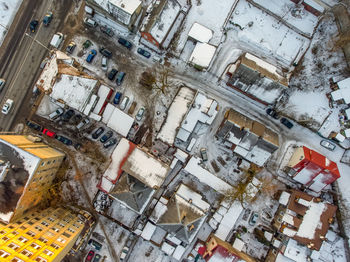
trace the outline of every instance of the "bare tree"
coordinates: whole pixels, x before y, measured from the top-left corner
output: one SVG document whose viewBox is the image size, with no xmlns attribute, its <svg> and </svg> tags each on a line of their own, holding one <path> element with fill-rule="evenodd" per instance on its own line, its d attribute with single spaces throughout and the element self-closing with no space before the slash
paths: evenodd
<svg viewBox="0 0 350 262">
<path fill-rule="evenodd" d="M 164 95 L 166 93 L 166 89 L 173 86 L 174 83 L 168 78 L 173 75 L 173 71 L 168 67 L 161 65 L 163 66 L 153 67 L 142 73 L 141 76 L 139 83 L 144 87 L 148 89 L 152 89 L 161 91 Z"/>
</svg>

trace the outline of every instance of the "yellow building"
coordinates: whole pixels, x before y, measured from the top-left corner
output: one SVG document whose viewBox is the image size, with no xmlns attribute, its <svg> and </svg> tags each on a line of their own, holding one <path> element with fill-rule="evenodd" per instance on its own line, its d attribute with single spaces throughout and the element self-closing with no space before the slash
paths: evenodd
<svg viewBox="0 0 350 262">
<path fill-rule="evenodd" d="M 73 246 L 83 229 L 86 221 L 84 216 L 65 208 L 49 208 L 42 211 L 32 211 L 13 223 L 7 224 L 0 223 L 0 261 L 21 262 L 33 261 L 42 262 L 61 261 Z"/>
<path fill-rule="evenodd" d="M 33 207 L 37 206 L 46 196 L 48 189 L 51 185 L 56 173 L 60 166 L 65 156 L 63 153 L 41 142 L 39 138 L 31 136 L 13 135 L 0 135 L 0 222 L 10 223 L 18 219 Z"/>
</svg>

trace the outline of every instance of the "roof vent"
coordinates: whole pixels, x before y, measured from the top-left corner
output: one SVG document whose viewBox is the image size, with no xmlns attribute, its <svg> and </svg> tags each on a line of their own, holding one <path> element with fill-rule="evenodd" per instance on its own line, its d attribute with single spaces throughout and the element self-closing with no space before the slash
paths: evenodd
<svg viewBox="0 0 350 262">
<path fill-rule="evenodd" d="M 122 8 L 125 8 L 125 6 L 123 2 L 121 5 Z"/>
</svg>

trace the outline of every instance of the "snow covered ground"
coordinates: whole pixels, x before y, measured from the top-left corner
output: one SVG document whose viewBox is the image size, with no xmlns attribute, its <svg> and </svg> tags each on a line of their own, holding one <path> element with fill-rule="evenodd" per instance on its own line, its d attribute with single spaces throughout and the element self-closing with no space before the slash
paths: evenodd
<svg viewBox="0 0 350 262">
<path fill-rule="evenodd" d="M 8 30 L 11 25 L 14 18 L 22 2 L 22 0 L 10 0 L 12 1 L 5 0 L 1 0 L 0 3 L 0 46 L 1 46 L 3 42 Z"/>
</svg>

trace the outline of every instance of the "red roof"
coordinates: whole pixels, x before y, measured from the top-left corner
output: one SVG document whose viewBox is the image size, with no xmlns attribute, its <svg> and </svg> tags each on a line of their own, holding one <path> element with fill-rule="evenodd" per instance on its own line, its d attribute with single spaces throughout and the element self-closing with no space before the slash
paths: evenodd
<svg viewBox="0 0 350 262">
<path fill-rule="evenodd" d="M 304 146 L 303 147 L 305 159 L 317 165 L 323 169 L 326 169 L 330 171 L 334 177 L 335 179 L 340 178 L 340 174 L 336 163 L 328 159 L 324 156 L 319 153 Z"/>
</svg>

